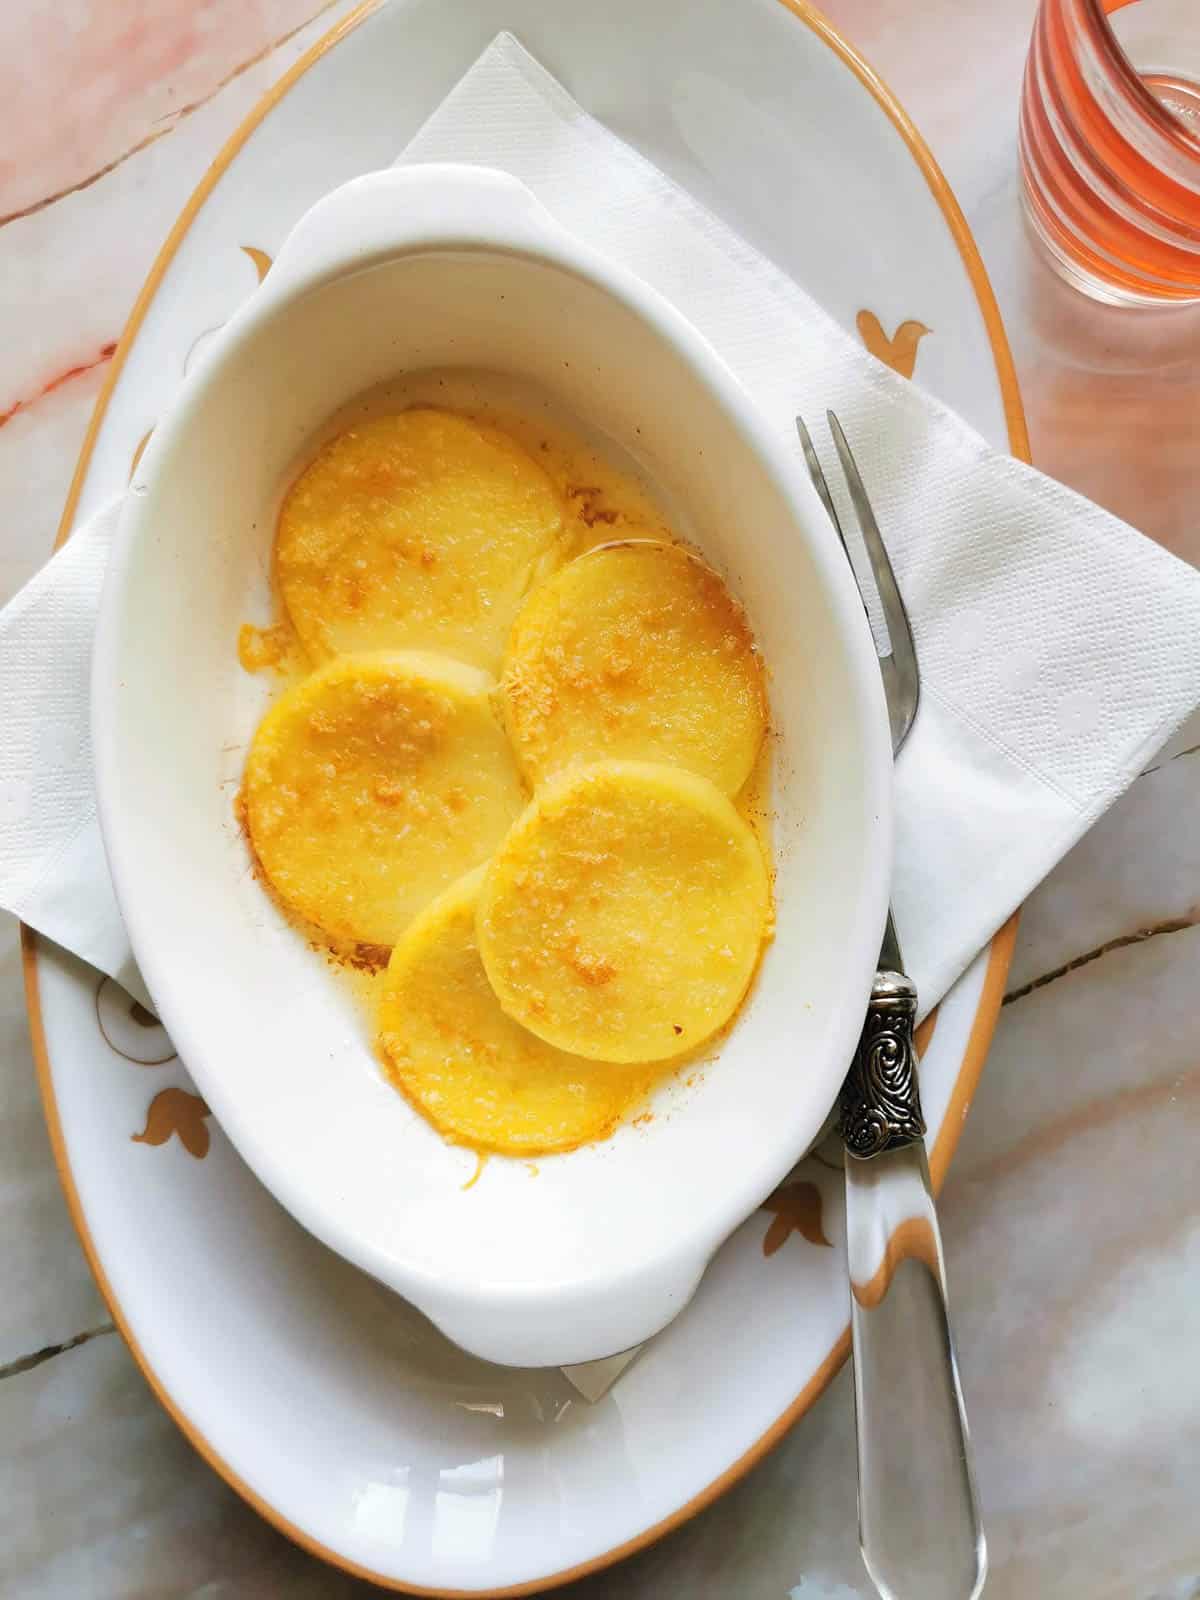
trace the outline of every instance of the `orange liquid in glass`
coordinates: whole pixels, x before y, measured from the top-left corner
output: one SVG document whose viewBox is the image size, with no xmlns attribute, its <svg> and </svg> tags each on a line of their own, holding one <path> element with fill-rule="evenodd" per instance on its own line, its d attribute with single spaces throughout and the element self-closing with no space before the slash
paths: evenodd
<svg viewBox="0 0 1200 1600">
<path fill-rule="evenodd" d="M 1138 79 L 1094 7 L 1083 0 L 1043 0 L 1032 39 L 1021 108 L 1021 154 L 1026 176 L 1026 198 L 1035 224 L 1062 265 L 1116 291 L 1114 298 L 1186 300 L 1200 298 L 1200 143 L 1183 119 L 1192 100 L 1200 109 L 1200 88 L 1159 75 Z M 1113 11 L 1135 0 L 1117 0 L 1104 8 Z"/>
</svg>

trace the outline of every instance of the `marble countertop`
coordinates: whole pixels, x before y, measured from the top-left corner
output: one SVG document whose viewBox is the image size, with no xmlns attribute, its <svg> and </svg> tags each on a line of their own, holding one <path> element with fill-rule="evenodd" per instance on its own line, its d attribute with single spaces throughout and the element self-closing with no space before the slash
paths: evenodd
<svg viewBox="0 0 1200 1600">
<path fill-rule="evenodd" d="M 994 1047 L 941 1205 L 954 1309 L 992 1556 L 992 1600 L 1181 1600 L 1200 1595 L 1200 1537 L 1192 1521 L 1200 1466 L 1200 1233 L 1193 1155 L 1200 1139 L 1200 1061 L 1194 1008 L 1200 948 L 1200 718 L 1193 721 L 1028 903 Z M 0 604 L 47 558 L 88 417 L 128 310 L 162 238 L 219 146 L 261 93 L 349 5 L 308 0 L 78 0 L 70 9 L 33 0 L 0 16 L 0 91 L 11 136 L 0 156 L 0 272 L 4 361 L 0 377 Z M 108 1319 L 69 1222 L 42 1121 L 22 997 L 16 926 L 5 920 L 0 944 L 0 1593 L 37 1597 L 348 1595 L 374 1591 L 310 1558 L 259 1519 L 198 1457 L 157 1404 Z M 1200 563 L 1194 489 L 1200 400 L 1200 314 L 1111 312 L 1072 296 L 1032 254 L 1020 228 L 1015 177 L 1016 98 L 1035 0 L 826 0 L 826 10 L 888 80 L 932 145 L 975 230 L 1013 341 L 1036 463 Z M 630 1563 L 575 1586 L 580 1595 L 847 1599 L 871 1594 L 856 1551 L 851 1397 L 846 1371 L 776 1451 L 714 1507 Z"/>
</svg>

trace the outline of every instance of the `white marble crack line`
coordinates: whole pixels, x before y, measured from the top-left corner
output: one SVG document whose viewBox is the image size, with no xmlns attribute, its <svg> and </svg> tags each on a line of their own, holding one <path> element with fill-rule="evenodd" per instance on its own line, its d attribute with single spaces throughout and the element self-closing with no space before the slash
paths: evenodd
<svg viewBox="0 0 1200 1600">
<path fill-rule="evenodd" d="M 270 41 L 252 56 L 238 64 L 203 95 L 155 120 L 159 126 L 91 174 L 55 192 L 16 210 L 0 215 L 0 227 L 45 210 L 59 201 L 91 187 L 134 156 L 145 150 L 171 132 L 187 117 L 207 104 L 232 82 L 286 44 L 339 1 L 324 0 L 316 9 L 290 30 Z"/>
<path fill-rule="evenodd" d="M 62 1343 L 44 1347 L 0 1366 L 0 1380 L 21 1375 L 60 1355 L 84 1345 L 94 1339 L 115 1333 L 115 1325 L 111 1322 L 106 1322 L 82 1332 Z"/>
<path fill-rule="evenodd" d="M 1148 927 L 1112 939 L 1093 949 L 1009 992 L 1003 997 L 1002 1005 L 1007 1005 L 1026 997 L 1035 991 L 1043 988 L 1074 971 L 1116 951 L 1165 935 L 1183 932 L 1200 925 L 1200 913 L 1184 918 L 1168 919 Z"/>
<path fill-rule="evenodd" d="M 1143 778 L 1161 770 L 1176 761 L 1200 753 L 1200 744 L 1195 744 L 1180 751 L 1176 752 L 1165 760 L 1141 772 L 1138 776 Z"/>
</svg>

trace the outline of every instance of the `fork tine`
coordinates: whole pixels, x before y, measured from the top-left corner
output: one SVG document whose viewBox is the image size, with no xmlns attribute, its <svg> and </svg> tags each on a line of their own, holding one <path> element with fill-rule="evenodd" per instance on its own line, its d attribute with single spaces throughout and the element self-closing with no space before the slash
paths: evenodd
<svg viewBox="0 0 1200 1600">
<path fill-rule="evenodd" d="M 797 414 L 795 423 L 810 476 L 835 529 L 848 560 L 849 551 L 837 511 L 825 476 L 808 429 L 802 417 Z"/>
<path fill-rule="evenodd" d="M 910 620 L 864 484 L 845 434 L 836 415 L 827 410 L 827 419 L 846 479 L 879 595 L 880 603 L 890 640 L 892 664 L 903 705 L 905 732 L 915 716 L 919 697 L 919 673 Z"/>
</svg>

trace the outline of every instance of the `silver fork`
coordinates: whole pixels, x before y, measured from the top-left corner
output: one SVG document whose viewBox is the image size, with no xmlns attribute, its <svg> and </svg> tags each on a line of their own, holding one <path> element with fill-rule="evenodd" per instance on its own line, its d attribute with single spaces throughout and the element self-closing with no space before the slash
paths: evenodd
<svg viewBox="0 0 1200 1600">
<path fill-rule="evenodd" d="M 918 993 L 905 972 L 891 907 L 863 1034 L 839 1098 L 839 1129 L 846 1148 L 847 1249 L 851 1296 L 861 1552 L 870 1577 L 884 1600 L 976 1600 L 988 1568 L 963 1399 L 948 1315 L 943 1250 L 926 1157 L 913 1035 Z M 900 750 L 917 714 L 921 687 L 911 624 L 861 476 L 837 417 L 826 415 L 874 577 L 890 645 L 880 660 L 895 756 Z M 807 427 L 799 416 L 796 422 L 808 469 L 849 560 L 850 556 L 835 504 Z"/>
</svg>

